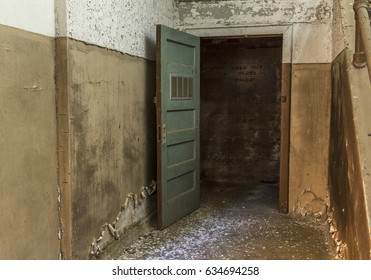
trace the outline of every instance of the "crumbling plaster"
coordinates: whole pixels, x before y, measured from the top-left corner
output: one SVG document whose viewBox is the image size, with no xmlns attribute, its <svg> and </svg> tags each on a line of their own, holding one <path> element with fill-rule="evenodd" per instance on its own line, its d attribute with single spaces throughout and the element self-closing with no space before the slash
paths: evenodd
<svg viewBox="0 0 371 280">
<path fill-rule="evenodd" d="M 309 1 L 305 0 L 238 0 L 212 1 L 213 0 L 198 1 L 194 1 L 176 0 L 176 9 L 178 13 L 178 17 L 176 21 L 176 26 L 211 25 L 216 26 L 254 24 L 284 24 L 298 22 L 302 22 L 327 21 L 331 19 L 332 13 L 332 0 L 313 0 Z"/>
<path fill-rule="evenodd" d="M 151 60 L 155 60 L 155 24 L 162 24 L 172 27 L 173 25 L 174 4 L 173 0 L 110 0 L 106 1 L 100 0 L 56 0 L 57 28 L 57 37 L 67 37 L 95 45 L 118 51 L 132 55 L 146 58 Z"/>
<path fill-rule="evenodd" d="M 198 35 L 205 36 L 206 30 L 215 30 L 210 33 L 223 33 L 219 30 L 224 29 L 226 36 L 234 32 L 233 29 L 240 29 L 240 35 L 284 34 L 283 47 L 284 54 L 283 59 L 283 63 L 329 63 L 333 61 L 332 28 L 332 11 L 333 5 L 331 0 L 315 0 L 311 1 L 299 0 L 258 0 L 246 1 L 242 0 L 232 1 L 193 1 L 177 0 L 175 8 L 176 13 L 175 24 L 176 28 Z M 249 29 L 245 34 L 243 28 Z"/>
<path fill-rule="evenodd" d="M 301 1 L 284 0 L 270 1 L 266 0 L 244 1 L 191 1 L 177 0 L 176 5 L 176 27 L 187 32 L 203 37 L 228 36 L 283 35 L 283 51 L 282 60 L 283 64 L 292 65 L 291 81 L 290 168 L 290 182 L 289 207 L 292 212 L 323 214 L 327 209 L 328 202 L 327 187 L 328 176 L 327 171 L 328 158 L 327 153 L 328 148 L 329 120 L 330 73 L 334 52 L 339 53 L 342 46 L 334 47 L 332 43 L 333 29 L 333 1 Z M 337 32 L 336 36 L 341 38 L 341 33 Z M 304 152 L 301 154 L 295 154 L 299 150 Z M 308 114 L 313 116 L 308 119 Z M 320 112 L 315 108 L 321 108 Z M 306 171 L 303 175 L 304 166 Z M 297 166 L 303 167 L 299 170 Z M 317 81 L 314 85 L 313 80 Z M 318 118 L 319 122 L 314 120 Z"/>
</svg>

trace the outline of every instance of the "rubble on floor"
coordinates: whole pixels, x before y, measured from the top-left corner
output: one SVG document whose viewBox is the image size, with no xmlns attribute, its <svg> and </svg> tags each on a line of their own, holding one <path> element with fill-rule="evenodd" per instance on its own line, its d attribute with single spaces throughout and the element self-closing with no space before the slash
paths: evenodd
<svg viewBox="0 0 371 280">
<path fill-rule="evenodd" d="M 319 260 L 335 259 L 336 253 L 326 219 L 320 218 L 296 216 L 278 213 L 278 184 L 272 184 L 232 184 L 203 182 L 201 186 L 201 205 L 198 210 L 169 227 L 160 231 L 153 224 L 153 230 L 142 236 L 129 247 L 123 249 L 117 259 L 158 259 L 162 260 L 173 259 L 209 259 L 213 260 L 228 259 L 286 260 L 293 259 L 300 260 L 304 259 Z"/>
</svg>

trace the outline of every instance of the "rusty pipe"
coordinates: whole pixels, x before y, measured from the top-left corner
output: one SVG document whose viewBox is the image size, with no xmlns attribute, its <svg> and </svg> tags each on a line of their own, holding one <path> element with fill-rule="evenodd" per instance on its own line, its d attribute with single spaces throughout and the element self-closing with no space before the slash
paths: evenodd
<svg viewBox="0 0 371 280">
<path fill-rule="evenodd" d="M 359 68 L 364 67 L 367 63 L 369 76 L 371 82 L 371 30 L 369 14 L 368 15 L 369 1 L 367 0 L 356 0 L 354 3 L 353 8 L 355 12 L 356 24 L 356 28 L 355 53 L 353 57 L 353 63 L 355 67 Z"/>
</svg>

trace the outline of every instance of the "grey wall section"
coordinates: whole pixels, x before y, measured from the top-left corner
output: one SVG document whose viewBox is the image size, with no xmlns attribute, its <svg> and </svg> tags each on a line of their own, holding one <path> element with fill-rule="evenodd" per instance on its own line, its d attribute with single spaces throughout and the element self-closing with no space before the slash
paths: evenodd
<svg viewBox="0 0 371 280">
<path fill-rule="evenodd" d="M 282 38 L 278 37 L 271 38 L 229 39 L 202 39 L 201 64 L 201 170 L 203 179 L 210 180 L 237 182 L 256 182 L 263 181 L 278 182 L 279 177 L 280 143 L 280 110 L 281 80 Z"/>
<path fill-rule="evenodd" d="M 348 259 L 370 259 L 370 242 L 367 213 L 360 155 L 358 135 L 354 119 L 354 113 L 350 82 L 347 70 L 348 68 L 346 51 L 343 51 L 334 62 L 332 68 L 332 83 L 331 124 L 329 166 L 329 185 L 331 196 L 331 207 L 337 232 L 337 238 L 346 244 L 344 255 Z"/>
<path fill-rule="evenodd" d="M 55 88 L 54 79 L 54 39 L 24 31 L 0 25 L 0 136 L 0 222 L 1 226 L 0 237 L 0 259 L 57 259 L 59 252 L 58 229 L 58 205 L 57 200 L 58 194 L 56 140 Z"/>
<path fill-rule="evenodd" d="M 58 61 L 58 85 L 60 97 L 58 101 L 58 114 L 60 129 L 60 147 L 65 147 L 59 150 L 60 160 L 65 173 L 61 174 L 61 180 L 68 183 L 63 186 L 61 194 L 67 196 L 63 203 L 63 219 L 64 225 L 63 250 L 66 258 L 83 259 L 89 256 L 90 244 L 99 237 L 106 224 L 114 222 L 124 205 L 129 194 L 139 195 L 143 187 L 149 184 L 155 175 L 155 108 L 153 102 L 155 91 L 155 63 L 139 58 L 64 38 L 59 38 L 57 43 L 59 56 Z M 139 213 L 140 217 L 125 221 L 129 224 L 144 218 L 154 212 L 153 208 L 149 207 Z M 63 137 L 67 133 L 69 137 Z"/>
</svg>

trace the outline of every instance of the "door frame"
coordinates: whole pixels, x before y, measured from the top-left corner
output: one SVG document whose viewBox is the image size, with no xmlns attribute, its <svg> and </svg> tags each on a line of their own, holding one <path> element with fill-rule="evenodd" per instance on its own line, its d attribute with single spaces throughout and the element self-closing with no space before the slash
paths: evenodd
<svg viewBox="0 0 371 280">
<path fill-rule="evenodd" d="M 190 28 L 182 30 L 183 31 L 200 37 L 201 38 L 215 38 L 232 39 L 238 37 L 269 37 L 282 36 L 282 58 L 281 81 L 281 116 L 280 139 L 280 164 L 279 199 L 279 211 L 282 213 L 289 213 L 289 195 L 290 151 L 290 128 L 291 94 L 292 43 L 293 31 L 292 25 L 284 25 L 282 26 L 271 26 L 249 27 L 208 28 L 198 28 L 196 29 Z"/>
</svg>

